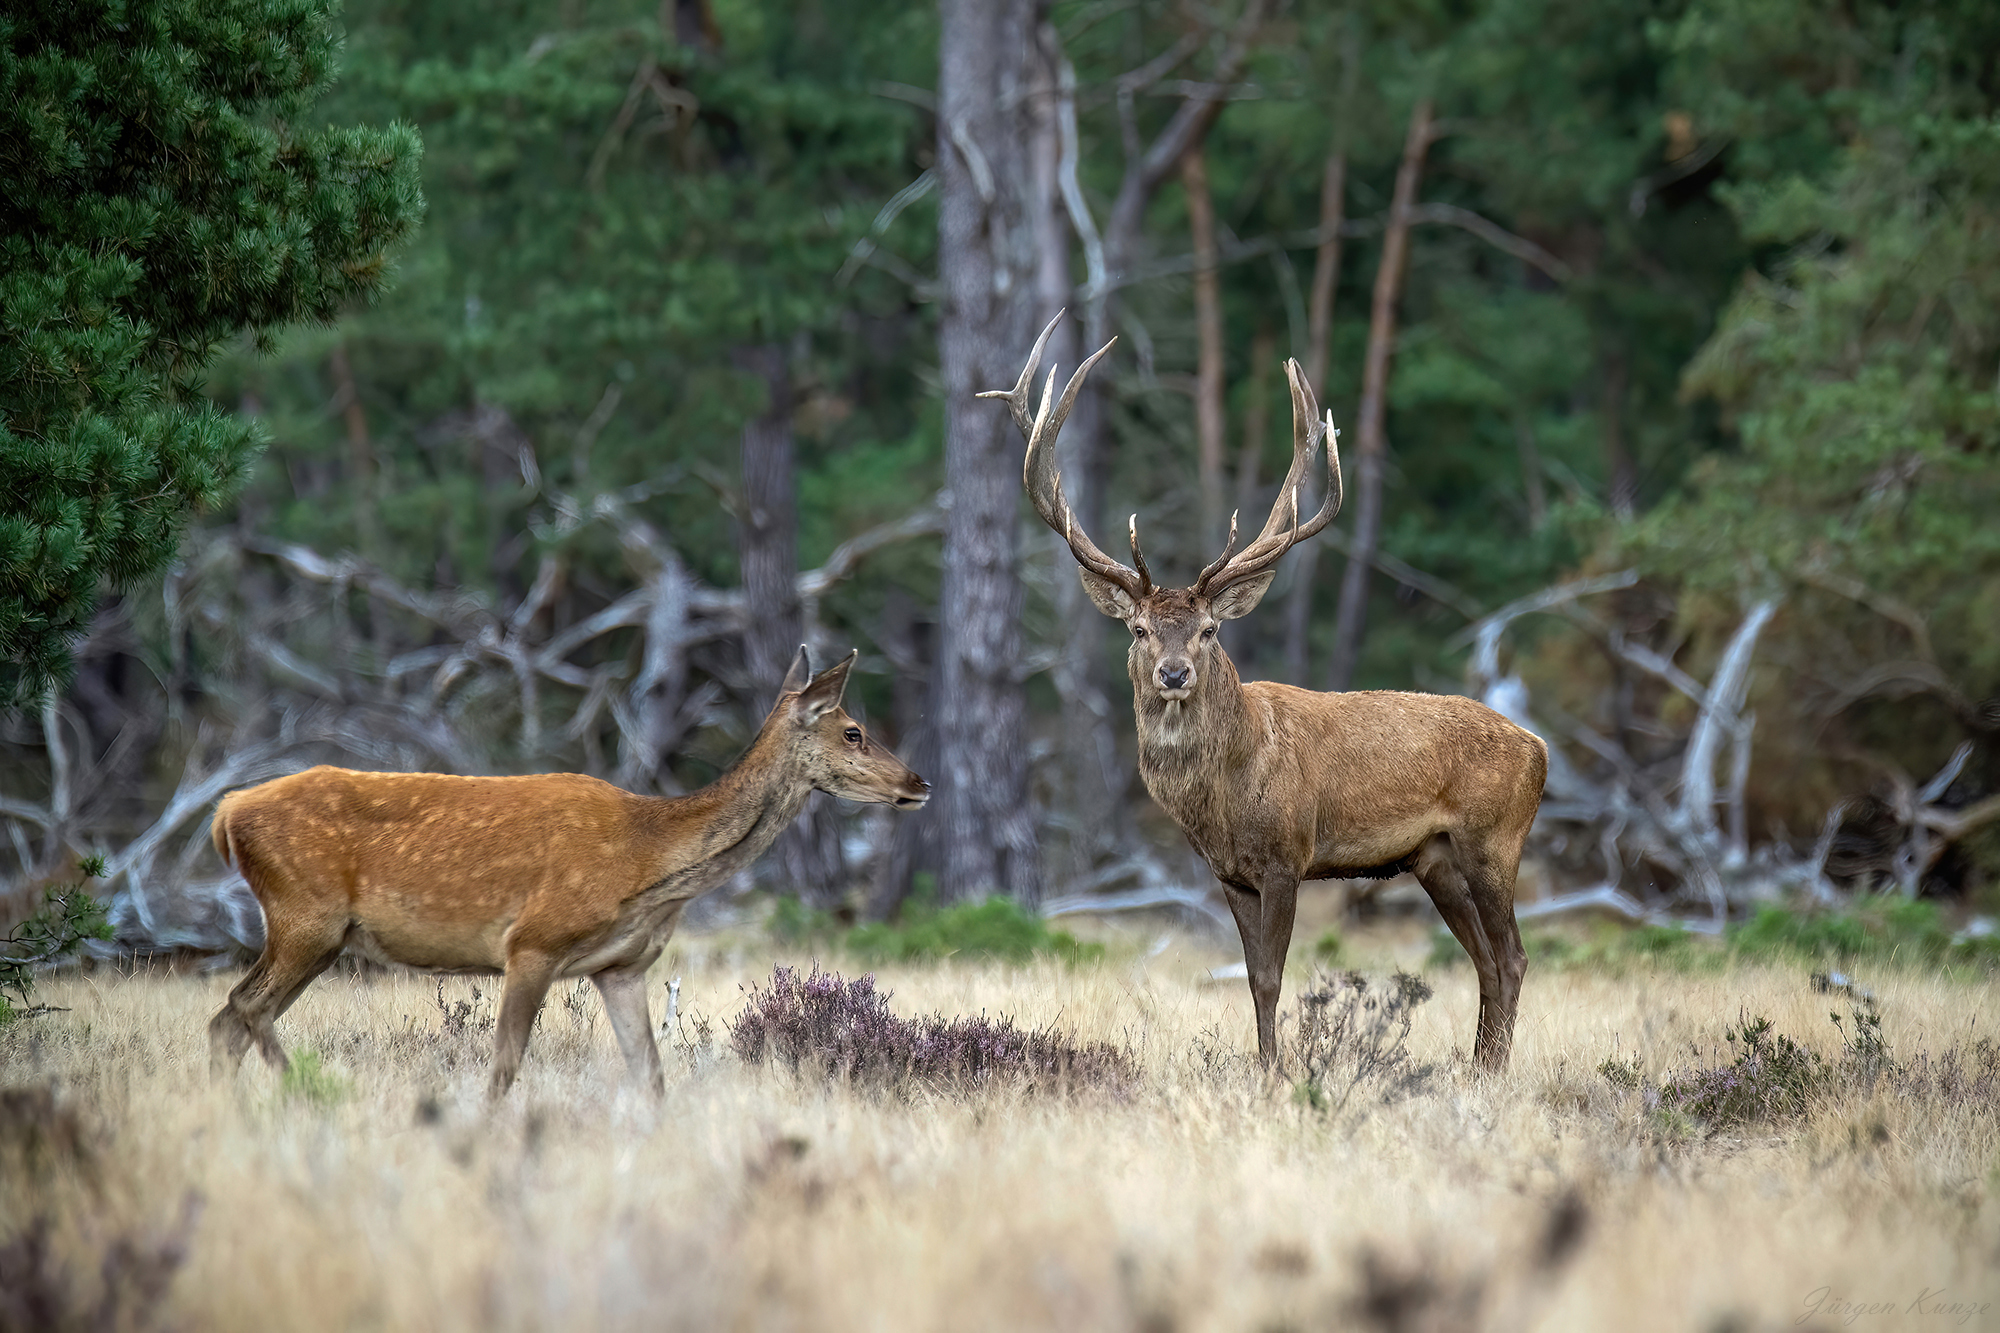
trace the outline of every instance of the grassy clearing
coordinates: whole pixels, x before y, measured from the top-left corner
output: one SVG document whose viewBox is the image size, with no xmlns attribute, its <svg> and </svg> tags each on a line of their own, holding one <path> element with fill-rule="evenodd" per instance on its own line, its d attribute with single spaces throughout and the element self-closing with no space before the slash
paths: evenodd
<svg viewBox="0 0 2000 1333">
<path fill-rule="evenodd" d="M 1815 991 L 1806 966 L 1731 959 L 1702 970 L 1627 960 L 1614 975 L 1582 967 L 1531 971 L 1512 1070 L 1482 1079 L 1466 1066 L 1476 997 L 1469 968 L 1431 972 L 1415 987 L 1372 965 L 1414 951 L 1355 935 L 1344 952 L 1372 964 L 1365 981 L 1312 975 L 1305 946 L 1288 992 L 1295 1084 L 1258 1073 L 1245 987 L 1206 981 L 1225 948 L 1178 937 L 1148 956 L 1115 944 L 1098 960 L 881 965 L 874 973 L 895 1017 L 977 1016 L 1120 1051 L 1135 1073 L 1100 1087 L 839 1077 L 839 1063 L 744 1062 L 728 1033 L 791 953 L 743 935 L 681 942 L 654 977 L 682 976 L 681 1013 L 663 1106 L 619 1089 L 616 1046 L 588 987 L 552 993 L 514 1095 L 495 1111 L 482 1105 L 494 986 L 410 975 L 323 977 L 279 1025 L 299 1059 L 288 1080 L 254 1065 L 223 1086 L 207 1080 L 204 1028 L 234 975 L 69 975 L 46 981 L 47 999 L 72 1011 L 0 1029 L 0 1086 L 26 1090 L 0 1105 L 0 1289 L 41 1291 L 94 1319 L 107 1293 L 127 1324 L 209 1328 L 1416 1328 L 1789 1328 L 1817 1302 L 1820 1327 L 1842 1327 L 1834 1301 L 1896 1304 L 1868 1327 L 1990 1326 L 2000 1305 L 2000 1101 L 1978 1083 L 1980 1043 L 2000 1029 L 2000 993 L 1988 982 L 1887 963 L 1867 974 L 1889 1063 L 1858 1076 L 1852 996 Z M 1968 1322 L 1902 1312 L 1917 1299 L 1993 1303 Z M 1764 1064 L 1742 1065 L 1749 1028 Z M 1732 1114 L 1699 1115 L 1707 1093 Z"/>
</svg>

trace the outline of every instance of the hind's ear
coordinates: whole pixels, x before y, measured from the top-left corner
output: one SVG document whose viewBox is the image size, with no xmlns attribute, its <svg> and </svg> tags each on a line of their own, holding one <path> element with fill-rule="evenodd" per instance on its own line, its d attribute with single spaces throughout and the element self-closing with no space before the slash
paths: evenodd
<svg viewBox="0 0 2000 1333">
<path fill-rule="evenodd" d="M 812 670 L 808 648 L 802 643 L 780 687 L 780 693 L 789 693 L 804 690 L 812 678 Z"/>
<path fill-rule="evenodd" d="M 810 720 L 816 720 L 840 707 L 852 668 L 858 658 L 858 648 L 847 658 L 813 678 L 801 694 L 798 705 L 803 715 Z"/>
</svg>

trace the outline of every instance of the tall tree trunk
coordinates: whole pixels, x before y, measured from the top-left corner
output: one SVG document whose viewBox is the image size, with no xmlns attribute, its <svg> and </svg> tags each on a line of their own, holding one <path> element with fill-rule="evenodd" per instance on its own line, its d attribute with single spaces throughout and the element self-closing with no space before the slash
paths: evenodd
<svg viewBox="0 0 2000 1333">
<path fill-rule="evenodd" d="M 1539 532 L 1546 521 L 1546 495 L 1538 446 L 1530 414 L 1524 410 L 1516 414 L 1514 425 L 1521 468 L 1530 532 Z"/>
<path fill-rule="evenodd" d="M 1305 371 L 1316 401 L 1324 403 L 1330 350 L 1331 327 L 1341 259 L 1340 229 L 1344 222 L 1344 185 L 1347 161 L 1345 145 L 1345 105 L 1336 146 L 1326 161 L 1323 178 L 1319 225 L 1322 241 L 1317 250 L 1308 313 L 1308 347 Z M 1310 619 L 1315 588 L 1320 542 L 1313 537 L 1297 545 L 1289 557 L 1294 565 L 1293 581 L 1285 604 L 1284 678 L 1287 682 L 1304 688 L 1308 684 Z"/>
<path fill-rule="evenodd" d="M 1050 675 L 1058 695 L 1064 741 L 1054 762 L 1055 812 L 1051 822 L 1062 835 L 1050 852 L 1049 869 L 1057 885 L 1076 881 L 1119 850 L 1125 835 L 1123 769 L 1118 760 L 1112 708 L 1100 669 L 1108 624 L 1084 594 L 1066 545 L 1053 533 L 1036 525 L 1030 529 L 1049 545 L 1057 571 L 1054 593 L 1063 645 Z M 1071 226 L 1062 194 L 1066 152 L 1073 152 L 1074 74 L 1066 64 L 1053 23 L 1038 23 L 1029 141 L 1030 169 L 1029 215 L 1035 255 L 1035 327 L 1040 327 L 1072 303 Z M 1068 371 L 1078 363 L 1079 321 L 1070 317 L 1057 326 L 1046 349 L 1044 365 Z M 1102 477 L 1093 477 L 1073 454 L 1072 430 L 1058 439 L 1065 479 L 1076 479 L 1075 497 L 1102 496 Z"/>
<path fill-rule="evenodd" d="M 1196 266 L 1193 283 L 1198 341 L 1198 356 L 1195 399 L 1202 544 L 1206 547 L 1221 545 L 1225 498 L 1224 475 L 1225 432 L 1224 399 L 1225 362 L 1215 217 L 1202 143 L 1198 141 L 1183 154 L 1180 163 Z"/>
<path fill-rule="evenodd" d="M 334 380 L 336 397 L 340 400 L 349 444 L 349 470 L 354 502 L 357 551 L 365 557 L 374 557 L 377 544 L 374 497 L 376 466 L 365 409 L 360 399 L 358 387 L 344 343 L 336 343 L 329 355 L 329 368 Z"/>
<path fill-rule="evenodd" d="M 1350 686 L 1363 642 L 1371 566 L 1378 545 L 1381 523 L 1386 403 L 1396 332 L 1397 307 L 1406 270 L 1411 217 L 1433 131 L 1433 103 L 1427 98 L 1419 100 L 1412 112 L 1374 287 L 1357 432 L 1354 536 L 1342 582 L 1329 675 L 1329 689 L 1344 690 Z"/>
<path fill-rule="evenodd" d="M 934 774 L 937 770 L 937 738 L 930 701 L 936 690 L 935 626 L 900 589 L 891 587 L 873 637 L 895 667 L 896 679 L 892 717 L 895 752 L 918 774 Z M 866 913 L 870 920 L 885 920 L 895 915 L 910 895 L 918 872 L 935 875 L 941 861 L 935 819 L 897 817 L 875 874 Z"/>
<path fill-rule="evenodd" d="M 1605 354 L 1603 375 L 1602 428 L 1606 465 L 1608 506 L 1615 517 L 1628 520 L 1635 513 L 1637 484 L 1635 468 L 1625 439 L 1624 424 L 1624 409 L 1628 380 L 1628 365 L 1623 352 L 1615 349 Z"/>
<path fill-rule="evenodd" d="M 1021 587 L 1016 564 L 1022 447 L 1007 413 L 974 393 L 1011 384 L 1033 335 L 1035 253 L 1028 198 L 1033 46 L 1038 15 L 1033 0 L 942 0 L 938 113 L 940 344 L 949 507 L 944 538 L 937 697 L 939 834 L 944 851 L 939 894 L 946 902 L 1004 891 L 1026 902 L 1040 897 L 1041 869 L 1034 817 L 1029 803 L 1025 696 L 1019 680 Z"/>
<path fill-rule="evenodd" d="M 740 349 L 735 357 L 740 368 L 763 379 L 767 392 L 766 411 L 745 423 L 741 438 L 743 505 L 739 528 L 741 570 L 746 604 L 745 657 L 758 708 L 769 707 L 801 642 L 802 614 L 797 589 L 797 538 L 791 380 L 785 348 L 776 344 Z M 848 881 L 832 799 L 814 792 L 801 814 L 763 857 L 762 877 L 778 890 L 824 908 L 836 904 Z"/>
</svg>

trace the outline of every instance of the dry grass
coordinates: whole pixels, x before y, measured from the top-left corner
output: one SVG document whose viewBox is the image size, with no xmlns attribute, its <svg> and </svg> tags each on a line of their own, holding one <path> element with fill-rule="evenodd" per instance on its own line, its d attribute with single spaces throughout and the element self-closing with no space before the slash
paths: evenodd
<svg viewBox="0 0 2000 1333">
<path fill-rule="evenodd" d="M 999 1013 L 1130 1046 L 1144 1073 L 1125 1096 L 1033 1097 L 1014 1092 L 884 1097 L 743 1066 L 727 1052 L 720 1024 L 777 959 L 766 945 L 715 937 L 680 942 L 654 978 L 683 974 L 682 1005 L 717 1021 L 711 1047 L 674 1046 L 664 1106 L 618 1089 L 619 1059 L 593 992 L 552 994 L 512 1098 L 491 1113 L 482 1104 L 492 999 L 443 1015 L 432 978 L 328 975 L 279 1024 L 290 1049 L 318 1054 L 321 1073 L 285 1085 L 253 1060 L 234 1084 L 210 1084 L 203 1030 L 234 975 L 72 975 L 47 981 L 44 998 L 73 1011 L 0 1030 L 0 1086 L 52 1085 L 96 1147 L 0 1157 L 0 1247 L 40 1216 L 50 1220 L 48 1258 L 79 1309 L 96 1306 L 117 1243 L 142 1256 L 176 1237 L 187 1253 L 156 1312 L 162 1325 L 185 1328 L 1144 1328 L 1789 1328 L 1824 1287 L 1818 1327 L 1843 1327 L 1840 1299 L 1894 1305 L 1852 1327 L 1992 1326 L 2000 1306 L 2000 1110 L 1987 1102 L 1852 1092 L 1820 1098 L 1802 1121 L 1710 1136 L 1665 1124 L 1596 1070 L 1617 1049 L 1655 1075 L 1709 1054 L 1742 1010 L 1837 1055 L 1838 1036 L 1801 970 L 1744 968 L 1715 975 L 1531 973 L 1512 1072 L 1482 1079 L 1465 1067 L 1475 997 L 1468 968 L 1441 974 L 1408 1042 L 1418 1059 L 1444 1065 L 1426 1092 L 1388 1105 L 1362 1095 L 1331 1119 L 1250 1067 L 1251 1015 L 1243 984 L 1205 981 L 1225 952 L 1188 941 L 1146 959 L 1127 948 L 1094 965 L 883 969 L 898 1012 Z M 1891 972 L 1872 977 L 1894 1052 L 1936 1051 L 2000 1029 L 1995 987 Z M 1962 1324 L 1936 1306 L 1945 1300 L 1994 1303 Z M 454 979 L 443 996 L 468 1002 L 473 982 Z"/>
</svg>

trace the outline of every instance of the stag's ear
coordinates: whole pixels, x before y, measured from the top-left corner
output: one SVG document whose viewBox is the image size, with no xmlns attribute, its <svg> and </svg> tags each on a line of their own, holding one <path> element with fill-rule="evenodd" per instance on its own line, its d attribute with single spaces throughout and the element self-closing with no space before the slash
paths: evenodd
<svg viewBox="0 0 2000 1333">
<path fill-rule="evenodd" d="M 817 720 L 840 707 L 852 668 L 858 657 L 858 649 L 849 656 L 812 679 L 801 694 L 798 705 L 803 716 L 809 720 Z"/>
<path fill-rule="evenodd" d="M 813 674 L 807 645 L 801 644 L 795 657 L 780 687 L 780 693 L 790 693 L 803 690 L 811 680 Z"/>
<path fill-rule="evenodd" d="M 1258 605 L 1275 578 L 1275 570 L 1269 570 L 1250 577 L 1225 589 L 1214 597 L 1210 605 L 1210 612 L 1217 620 L 1229 620 L 1245 616 Z"/>
<path fill-rule="evenodd" d="M 1087 595 L 1096 607 L 1105 615 L 1128 622 L 1136 614 L 1137 605 L 1123 587 L 1079 565 L 1078 572 Z"/>
</svg>

